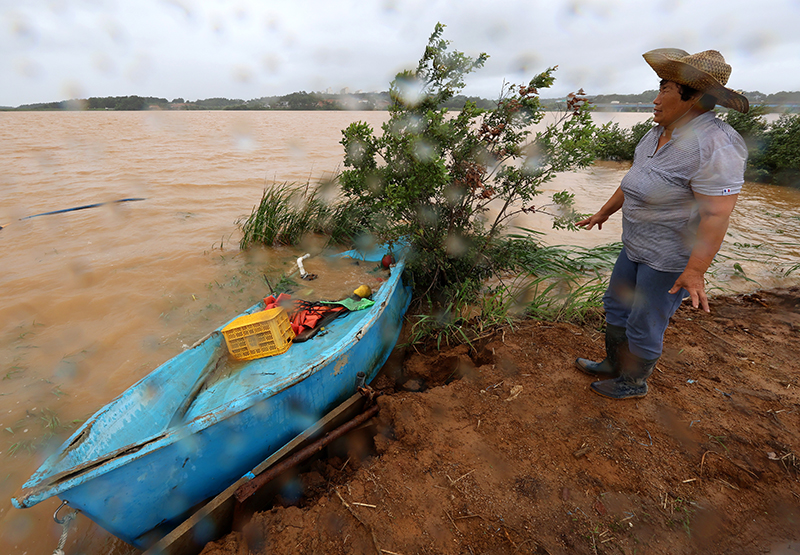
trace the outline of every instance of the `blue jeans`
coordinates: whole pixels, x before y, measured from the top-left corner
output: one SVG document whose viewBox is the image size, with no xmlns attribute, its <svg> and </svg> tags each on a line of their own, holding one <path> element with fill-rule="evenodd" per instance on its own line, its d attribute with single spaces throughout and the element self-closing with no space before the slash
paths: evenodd
<svg viewBox="0 0 800 555">
<path fill-rule="evenodd" d="M 689 292 L 683 289 L 673 295 L 668 293 L 682 272 L 658 272 L 645 264 L 629 261 L 624 247 L 615 264 L 610 280 L 609 286 L 603 298 L 607 323 L 626 328 L 630 352 L 641 358 L 651 360 L 661 356 L 663 347 L 663 338 L 670 319 Z"/>
</svg>

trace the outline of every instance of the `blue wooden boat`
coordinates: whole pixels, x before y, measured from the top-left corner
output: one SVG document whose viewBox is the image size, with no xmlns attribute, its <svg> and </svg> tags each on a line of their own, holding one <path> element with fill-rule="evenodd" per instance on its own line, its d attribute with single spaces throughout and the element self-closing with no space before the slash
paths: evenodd
<svg viewBox="0 0 800 555">
<path fill-rule="evenodd" d="M 326 326 L 327 334 L 293 346 L 283 354 L 241 363 L 229 375 L 207 382 L 226 349 L 220 326 L 206 338 L 153 371 L 91 417 L 29 479 L 11 502 L 16 508 L 26 508 L 56 495 L 116 536 L 140 548 L 147 548 L 180 522 L 194 506 L 214 496 L 239 479 L 355 391 L 359 372 L 365 372 L 367 384 L 375 376 L 395 345 L 410 298 L 410 288 L 402 283 L 403 260 L 392 267 L 387 281 L 373 294 L 374 306 L 345 314 Z M 380 261 L 386 250 L 377 249 L 367 254 L 349 251 L 343 255 L 367 261 Z M 247 315 L 264 308 L 262 302 L 245 311 Z"/>
</svg>

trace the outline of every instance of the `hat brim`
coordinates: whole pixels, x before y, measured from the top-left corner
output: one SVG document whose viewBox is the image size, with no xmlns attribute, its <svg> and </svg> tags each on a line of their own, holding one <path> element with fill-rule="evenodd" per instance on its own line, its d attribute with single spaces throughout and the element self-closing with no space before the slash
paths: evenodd
<svg viewBox="0 0 800 555">
<path fill-rule="evenodd" d="M 689 54 L 679 49 L 661 49 L 643 54 L 645 60 L 661 78 L 694 88 L 715 97 L 719 105 L 744 113 L 749 111 L 749 102 L 745 96 L 723 85 L 710 75 L 673 57 L 685 57 Z"/>
</svg>

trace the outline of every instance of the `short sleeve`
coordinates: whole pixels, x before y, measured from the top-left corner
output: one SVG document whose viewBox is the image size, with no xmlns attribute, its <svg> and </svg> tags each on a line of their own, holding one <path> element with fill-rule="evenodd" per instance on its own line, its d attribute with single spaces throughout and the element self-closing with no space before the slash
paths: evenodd
<svg viewBox="0 0 800 555">
<path fill-rule="evenodd" d="M 705 146 L 701 151 L 701 161 L 699 170 L 691 182 L 692 190 L 697 193 L 710 196 L 720 196 L 738 194 L 741 190 L 744 183 L 744 173 L 747 156 L 747 149 L 744 141 L 739 134 L 734 131 L 732 135 L 723 134 Z"/>
</svg>

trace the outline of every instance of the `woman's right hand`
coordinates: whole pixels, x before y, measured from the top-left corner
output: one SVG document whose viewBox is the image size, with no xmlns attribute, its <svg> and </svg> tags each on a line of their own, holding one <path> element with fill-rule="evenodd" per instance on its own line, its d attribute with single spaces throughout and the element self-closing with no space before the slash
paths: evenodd
<svg viewBox="0 0 800 555">
<path fill-rule="evenodd" d="M 591 230 L 594 225 L 598 225 L 598 230 L 602 230 L 602 226 L 605 221 L 607 221 L 609 216 L 602 214 L 599 212 L 586 219 L 576 222 L 575 225 L 586 228 L 587 230 Z"/>
<path fill-rule="evenodd" d="M 591 230 L 594 225 L 598 225 L 598 230 L 602 230 L 602 224 L 606 222 L 610 216 L 619 210 L 623 206 L 624 200 L 624 194 L 620 186 L 618 187 L 612 196 L 598 212 L 586 219 L 576 222 L 576 225 Z"/>
</svg>

